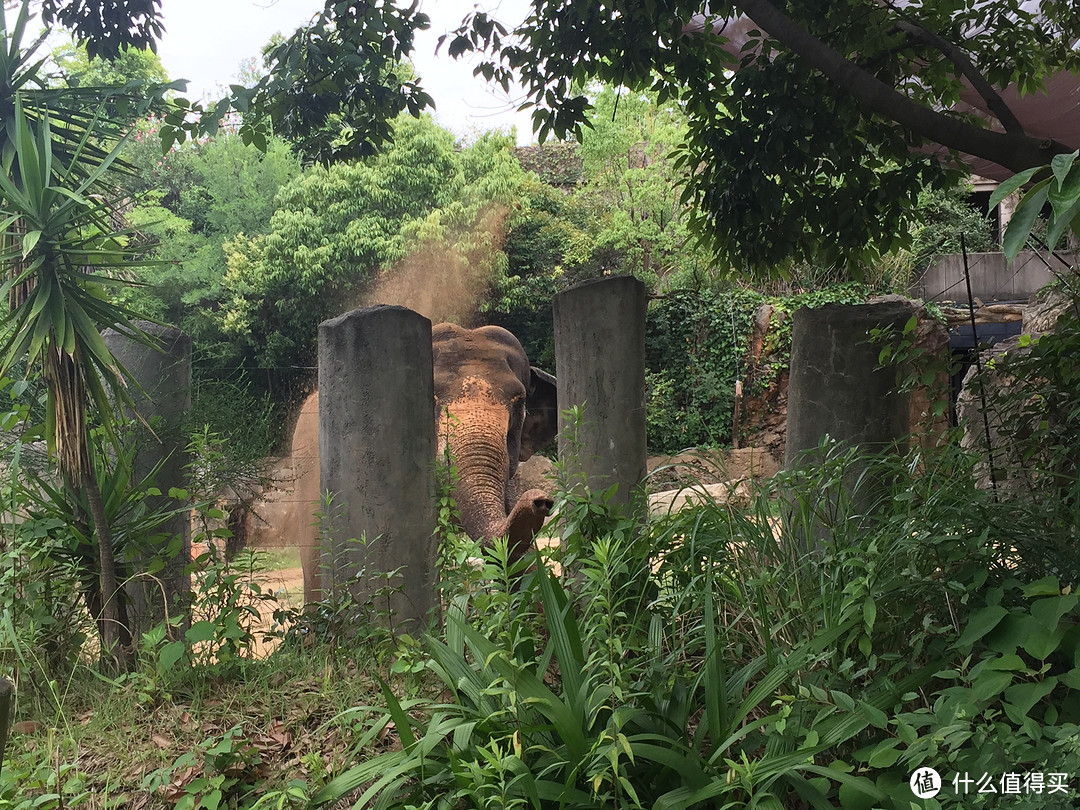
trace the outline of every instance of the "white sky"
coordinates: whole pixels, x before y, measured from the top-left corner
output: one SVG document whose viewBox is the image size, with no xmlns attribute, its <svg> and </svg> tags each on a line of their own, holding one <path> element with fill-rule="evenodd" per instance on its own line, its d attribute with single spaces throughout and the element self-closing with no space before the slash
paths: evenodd
<svg viewBox="0 0 1080 810">
<path fill-rule="evenodd" d="M 187 98 L 192 100 L 221 98 L 220 89 L 237 82 L 241 60 L 260 56 L 262 47 L 276 31 L 289 36 L 297 27 L 306 23 L 324 6 L 322 0 L 163 0 L 162 9 L 166 32 L 159 44 L 158 53 L 171 79 L 189 79 Z M 496 86 L 472 76 L 472 64 L 448 58 L 445 44 L 437 58 L 434 53 L 439 35 L 455 28 L 475 4 L 487 9 L 510 28 L 525 16 L 528 0 L 423 0 L 421 9 L 432 18 L 430 30 L 418 33 L 413 57 L 422 85 L 435 101 L 434 119 L 460 137 L 492 129 L 507 131 L 516 125 L 519 145 L 533 141 L 529 113 L 515 113 L 512 101 Z"/>
</svg>

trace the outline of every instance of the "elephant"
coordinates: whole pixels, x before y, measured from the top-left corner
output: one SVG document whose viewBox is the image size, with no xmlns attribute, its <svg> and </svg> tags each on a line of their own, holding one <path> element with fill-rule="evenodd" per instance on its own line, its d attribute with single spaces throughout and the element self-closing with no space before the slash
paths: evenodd
<svg viewBox="0 0 1080 810">
<path fill-rule="evenodd" d="M 548 492 L 534 487 L 523 491 L 516 478 L 518 465 L 551 443 L 558 430 L 557 378 L 531 365 L 517 337 L 502 327 L 490 326 L 468 329 L 448 322 L 432 327 L 432 347 L 438 458 L 448 454 L 457 471 L 454 494 L 465 533 L 484 544 L 506 535 L 512 561 L 532 550 L 535 536 L 554 504 Z M 296 478 L 295 498 L 302 506 L 318 500 L 318 392 L 305 401 L 293 435 L 292 453 Z M 318 569 L 317 533 L 308 512 L 308 520 L 300 518 L 291 527 L 300 541 L 306 603 L 321 597 Z"/>
</svg>

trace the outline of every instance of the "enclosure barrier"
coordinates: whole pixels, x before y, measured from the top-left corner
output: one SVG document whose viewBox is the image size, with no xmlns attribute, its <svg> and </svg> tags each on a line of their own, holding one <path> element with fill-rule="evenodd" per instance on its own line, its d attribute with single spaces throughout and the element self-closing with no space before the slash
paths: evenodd
<svg viewBox="0 0 1080 810">
<path fill-rule="evenodd" d="M 184 505 L 168 495 L 171 488 L 186 488 L 186 438 L 181 421 L 191 405 L 191 337 L 175 327 L 138 320 L 137 325 L 151 338 L 153 346 L 141 343 L 110 329 L 103 332 L 103 339 L 117 361 L 131 376 L 138 387 L 130 391 L 138 415 L 150 428 L 141 427 L 133 465 L 135 480 L 139 482 L 156 471 L 153 481 L 162 494 L 146 499 L 150 509 L 176 509 Z M 169 615 L 185 615 L 190 596 L 190 576 L 186 571 L 190 558 L 190 522 L 188 513 L 180 509 L 160 527 L 160 532 L 170 539 L 160 546 L 141 550 L 132 561 L 132 576 L 124 586 L 128 601 L 128 619 L 135 639 Z M 152 575 L 148 574 L 155 558 L 160 558 L 165 566 Z"/>
<path fill-rule="evenodd" d="M 320 324 L 318 358 L 320 476 L 322 492 L 331 494 L 329 513 L 323 515 L 330 547 L 321 550 L 320 564 L 324 593 L 339 593 L 346 587 L 357 602 L 381 610 L 395 632 L 412 632 L 425 625 L 437 604 L 437 557 L 434 459 L 436 451 L 431 321 L 402 307 L 380 306 L 351 312 Z"/>
<path fill-rule="evenodd" d="M 565 416 L 560 418 L 559 455 L 571 474 L 582 475 L 594 493 L 618 483 L 613 505 L 627 505 L 646 474 L 645 341 L 646 287 L 641 281 L 625 275 L 584 282 L 555 295 L 553 304 L 559 413 L 576 406 L 582 406 L 582 422 L 576 435 L 576 447 L 571 449 Z"/>
<path fill-rule="evenodd" d="M 832 304 L 813 309 L 803 307 L 794 313 L 790 367 L 785 464 L 788 468 L 822 461 L 813 451 L 826 435 L 845 447 L 857 447 L 868 453 L 906 450 L 910 431 L 909 395 L 898 392 L 898 368 L 880 366 L 881 343 L 871 340 L 871 330 L 881 328 L 899 336 L 913 311 L 906 302 L 889 301 L 852 306 Z M 861 459 L 844 470 L 843 492 L 858 514 L 869 515 L 888 483 L 867 475 L 866 459 Z M 807 527 L 817 543 L 829 533 L 826 526 Z"/>
</svg>

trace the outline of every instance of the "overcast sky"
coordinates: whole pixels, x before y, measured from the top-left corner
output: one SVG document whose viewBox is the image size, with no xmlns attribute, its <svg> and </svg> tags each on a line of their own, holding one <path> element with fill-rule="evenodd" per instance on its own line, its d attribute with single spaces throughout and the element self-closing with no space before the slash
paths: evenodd
<svg viewBox="0 0 1080 810">
<path fill-rule="evenodd" d="M 189 79 L 187 98 L 220 98 L 220 89 L 237 81 L 241 60 L 260 56 L 262 47 L 276 31 L 289 36 L 297 27 L 306 23 L 324 6 L 322 0 L 163 0 L 162 7 L 166 32 L 159 44 L 159 55 L 171 79 Z M 472 78 L 472 64 L 450 59 L 443 48 L 437 58 L 434 53 L 439 35 L 456 27 L 474 5 L 473 0 L 422 0 L 422 9 L 433 19 L 430 30 L 418 34 L 413 59 L 424 86 L 436 102 L 435 119 L 460 137 L 491 129 L 507 131 L 516 124 L 519 144 L 533 140 L 528 113 L 513 113 L 514 106 L 499 88 L 487 85 L 482 78 Z M 508 26 L 516 25 L 524 16 L 529 0 L 479 0 L 478 5 L 492 12 Z"/>
</svg>

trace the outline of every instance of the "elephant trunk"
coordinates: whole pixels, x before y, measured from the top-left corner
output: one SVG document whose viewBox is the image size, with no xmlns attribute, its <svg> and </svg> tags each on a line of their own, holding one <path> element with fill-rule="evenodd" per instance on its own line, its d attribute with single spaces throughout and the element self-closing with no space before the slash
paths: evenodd
<svg viewBox="0 0 1080 810">
<path fill-rule="evenodd" d="M 504 407 L 496 405 L 492 407 L 458 407 L 448 414 L 445 410 L 439 427 L 440 451 L 449 450 L 450 462 L 456 466 L 457 474 L 454 495 L 466 533 L 474 539 L 487 543 L 506 533 L 506 513 L 505 500 L 509 477 L 510 462 L 506 442 L 506 434 L 509 416 Z"/>
</svg>

